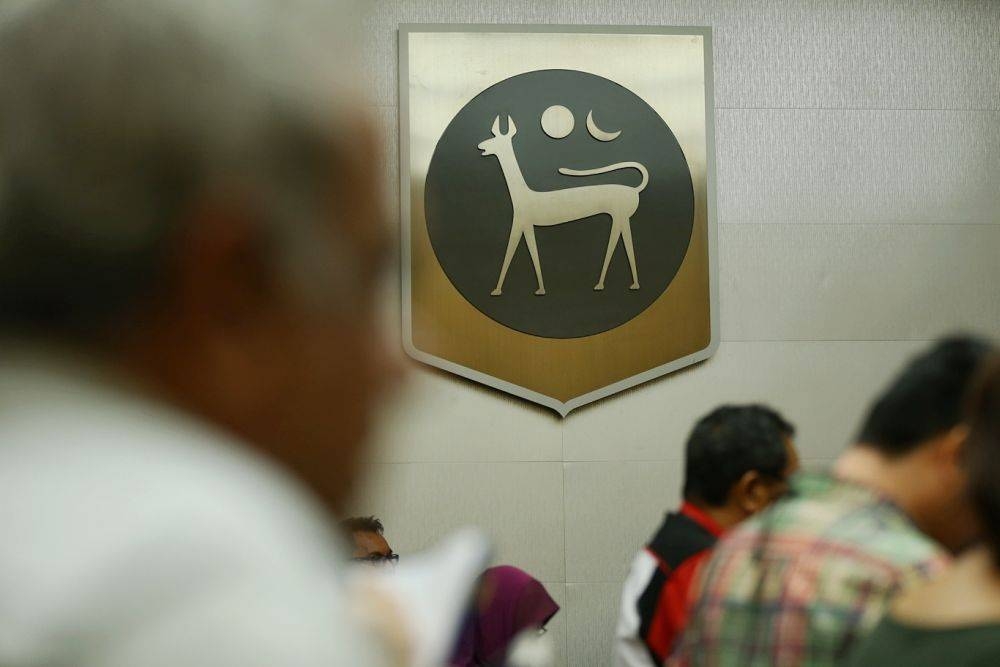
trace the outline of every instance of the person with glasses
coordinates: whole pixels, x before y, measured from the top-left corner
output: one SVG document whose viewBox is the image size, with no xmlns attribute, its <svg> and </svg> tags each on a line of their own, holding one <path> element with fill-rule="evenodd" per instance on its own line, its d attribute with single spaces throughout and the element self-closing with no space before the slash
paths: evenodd
<svg viewBox="0 0 1000 667">
<path fill-rule="evenodd" d="M 344 520 L 341 525 L 353 548 L 351 559 L 354 562 L 373 566 L 394 565 L 399 562 L 399 555 L 393 552 L 384 535 L 384 526 L 380 520 L 372 515 L 365 517 L 354 517 Z"/>
</svg>

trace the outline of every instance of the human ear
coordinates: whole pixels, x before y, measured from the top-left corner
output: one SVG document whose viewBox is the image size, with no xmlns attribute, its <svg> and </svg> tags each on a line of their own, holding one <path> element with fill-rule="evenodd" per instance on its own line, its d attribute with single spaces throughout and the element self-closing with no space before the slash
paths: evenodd
<svg viewBox="0 0 1000 667">
<path fill-rule="evenodd" d="M 731 496 L 736 502 L 740 510 L 747 515 L 753 515 L 765 508 L 769 501 L 767 486 L 763 479 L 757 471 L 747 471 L 734 486 Z"/>
<path fill-rule="evenodd" d="M 217 321 L 220 326 L 237 326 L 258 315 L 261 300 L 273 287 L 273 276 L 268 268 L 257 224 L 252 213 L 246 208 L 227 201 L 201 203 L 185 219 L 177 245 L 177 260 L 174 269 L 176 280 L 174 287 L 180 303 L 189 304 L 192 316 Z"/>
<path fill-rule="evenodd" d="M 263 368 L 271 364 L 275 342 L 270 338 L 267 314 L 276 312 L 276 288 L 275 277 L 263 247 L 258 225 L 250 209 L 228 199 L 207 201 L 191 209 L 181 222 L 162 313 L 157 326 L 167 346 L 198 350 L 196 357 L 199 369 L 177 367 L 170 371 L 190 375 L 206 393 L 213 393 L 216 407 L 235 418 L 259 410 L 266 395 Z"/>
<path fill-rule="evenodd" d="M 946 432 L 939 439 L 936 449 L 939 457 L 948 464 L 961 465 L 964 454 L 966 442 L 970 431 L 967 425 L 963 424 L 958 424 Z"/>
</svg>

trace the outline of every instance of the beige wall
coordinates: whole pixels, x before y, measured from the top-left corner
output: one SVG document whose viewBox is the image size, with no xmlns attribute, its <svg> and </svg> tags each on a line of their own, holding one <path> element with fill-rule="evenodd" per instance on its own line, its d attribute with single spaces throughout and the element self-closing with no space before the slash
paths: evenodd
<svg viewBox="0 0 1000 667">
<path fill-rule="evenodd" d="M 709 362 L 577 411 L 564 421 L 540 408 L 429 369 L 418 369 L 378 435 L 379 449 L 367 487 L 355 504 L 356 511 L 381 515 L 396 549 L 405 554 L 428 545 L 459 524 L 482 525 L 497 540 L 498 561 L 522 566 L 544 581 L 564 608 L 553 627 L 563 664 L 579 667 L 607 665 L 620 583 L 631 556 L 679 496 L 683 439 L 694 418 L 721 401 L 765 400 L 782 409 L 799 427 L 801 453 L 812 462 L 830 460 L 848 440 L 864 405 L 902 360 L 944 330 L 967 329 L 998 335 L 1000 318 L 1000 2 L 767 1 L 679 2 L 652 0 L 395 2 L 378 0 L 366 36 L 376 111 L 388 142 L 382 157 L 393 219 L 397 210 L 396 28 L 400 22 L 469 22 L 712 25 L 714 34 L 722 346 Z M 398 329 L 398 281 L 388 290 L 390 324 Z"/>
</svg>

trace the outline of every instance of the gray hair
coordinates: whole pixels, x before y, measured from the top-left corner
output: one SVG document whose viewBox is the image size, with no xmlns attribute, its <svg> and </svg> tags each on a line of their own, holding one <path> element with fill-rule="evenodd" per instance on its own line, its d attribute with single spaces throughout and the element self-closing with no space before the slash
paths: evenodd
<svg viewBox="0 0 1000 667">
<path fill-rule="evenodd" d="M 351 8 L 340 0 L 6 0 L 0 14 L 0 332 L 24 329 L 77 338 L 113 324 L 155 287 L 172 242 L 173 222 L 198 195 L 235 188 L 255 196 L 264 232 L 286 270 L 299 273 L 297 284 L 337 285 L 338 280 L 301 280 L 305 265 L 354 275 L 347 250 L 331 258 L 329 237 L 319 240 L 321 172 L 318 161 L 328 160 L 331 150 L 353 150 L 349 121 L 359 105 L 352 80 Z"/>
</svg>

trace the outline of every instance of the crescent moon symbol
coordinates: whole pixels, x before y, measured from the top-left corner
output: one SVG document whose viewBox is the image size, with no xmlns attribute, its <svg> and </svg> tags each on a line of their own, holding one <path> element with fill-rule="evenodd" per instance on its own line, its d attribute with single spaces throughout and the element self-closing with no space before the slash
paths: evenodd
<svg viewBox="0 0 1000 667">
<path fill-rule="evenodd" d="M 614 132 L 605 132 L 599 128 L 593 118 L 593 113 L 592 110 L 588 112 L 586 123 L 589 133 L 596 139 L 603 142 L 611 141 L 617 138 L 621 134 L 621 130 Z"/>
</svg>

